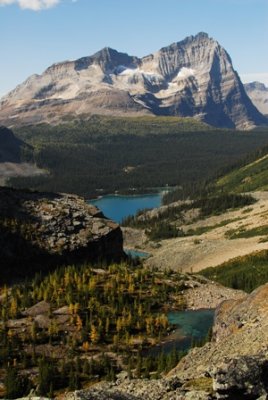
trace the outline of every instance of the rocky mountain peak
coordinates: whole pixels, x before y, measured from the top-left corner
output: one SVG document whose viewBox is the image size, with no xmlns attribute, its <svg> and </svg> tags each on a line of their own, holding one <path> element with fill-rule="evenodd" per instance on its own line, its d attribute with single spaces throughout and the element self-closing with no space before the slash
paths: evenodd
<svg viewBox="0 0 268 400">
<path fill-rule="evenodd" d="M 209 37 L 208 33 L 204 32 L 200 32 L 195 35 L 192 35 L 188 36 L 184 39 L 176 43 L 182 45 L 190 44 L 194 42 L 200 42 L 198 43 L 209 42 L 213 42 L 215 41 L 213 38 Z"/>
<path fill-rule="evenodd" d="M 88 118 L 93 114 L 104 114 L 125 116 L 138 115 L 156 115 L 194 117 L 214 126 L 223 127 L 248 129 L 267 122 L 266 118 L 254 107 L 247 95 L 238 75 L 233 68 L 231 58 L 222 46 L 206 33 L 202 32 L 162 48 L 156 53 L 140 58 L 106 47 L 91 56 L 56 64 L 50 67 L 40 76 L 33 75 L 0 101 L 0 121 L 8 126 L 41 122 L 58 123 L 74 115 Z"/>
<path fill-rule="evenodd" d="M 188 70 L 187 78 L 191 75 L 194 76 L 201 69 L 210 69 L 216 52 L 219 57 L 224 57 L 227 63 L 231 64 L 231 60 L 227 53 L 223 49 L 215 40 L 209 37 L 207 33 L 201 32 L 198 35 L 187 37 L 183 40 L 162 48 L 156 53 L 142 59 L 144 65 L 149 64 L 145 68 L 152 69 L 154 66 L 157 72 L 167 79 L 172 81 L 176 75 L 187 68 Z M 182 74 L 178 77 L 184 78 L 184 74 Z M 190 75 L 190 69 L 192 71 Z"/>
<path fill-rule="evenodd" d="M 122 65 L 129 67 L 133 67 L 137 65 L 138 59 L 135 57 L 129 56 L 128 54 L 119 52 L 116 50 L 109 47 L 105 47 L 93 55 L 91 56 L 82 58 L 75 61 L 75 68 L 77 71 L 88 68 L 91 65 L 99 65 L 103 72 L 112 72 L 118 67 Z"/>
</svg>

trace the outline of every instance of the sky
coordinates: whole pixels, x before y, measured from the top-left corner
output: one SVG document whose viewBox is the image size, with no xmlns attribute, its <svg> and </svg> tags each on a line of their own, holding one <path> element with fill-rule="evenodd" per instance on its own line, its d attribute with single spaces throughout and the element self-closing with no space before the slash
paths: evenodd
<svg viewBox="0 0 268 400">
<path fill-rule="evenodd" d="M 49 66 L 56 62 L 75 59 L 93 54 L 102 48 L 108 46 L 122 52 L 141 57 L 154 52 L 165 46 L 201 32 L 206 32 L 223 46 L 231 56 L 235 68 L 244 82 L 258 80 L 268 85 L 268 0 L 0 0 L 0 96 L 5 94 L 34 73 L 40 74 Z"/>
</svg>

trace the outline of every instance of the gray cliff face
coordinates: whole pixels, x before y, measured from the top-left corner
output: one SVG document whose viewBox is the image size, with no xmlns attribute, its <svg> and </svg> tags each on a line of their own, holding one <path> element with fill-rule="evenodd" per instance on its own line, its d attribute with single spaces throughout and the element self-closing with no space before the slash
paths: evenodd
<svg viewBox="0 0 268 400">
<path fill-rule="evenodd" d="M 215 126 L 248 129 L 260 124 L 264 124 L 266 120 L 250 101 L 226 51 L 213 39 L 203 32 L 195 36 L 191 36 L 182 41 L 163 48 L 157 52 L 140 59 L 109 48 L 105 48 L 91 56 L 52 65 L 41 75 L 33 75 L 0 100 L 0 120 L 8 126 L 41 122 L 56 123 L 76 116 L 86 118 L 93 114 L 121 115 L 171 115 L 195 117 Z"/>
<path fill-rule="evenodd" d="M 0 188 L 0 251 L 1 265 L 5 265 L 4 269 L 0 268 L 0 280 L 7 280 L 12 279 L 12 270 L 16 271 L 17 278 L 26 276 L 27 272 L 31 273 L 41 270 L 47 271 L 62 263 L 106 261 L 119 261 L 124 258 L 122 233 L 119 225 L 108 219 L 95 207 L 86 203 L 84 199 L 74 195 L 45 193 L 17 190 L 6 188 Z"/>
<path fill-rule="evenodd" d="M 252 102 L 260 112 L 267 116 L 268 116 L 268 89 L 263 83 L 259 82 L 252 82 L 250 83 L 244 84 L 244 88 L 245 88 L 247 94 L 251 100 Z"/>
<path fill-rule="evenodd" d="M 142 66 L 145 70 L 155 69 L 164 78 L 168 85 L 167 89 L 155 95 L 155 97 L 162 100 L 156 113 L 167 115 L 195 116 L 212 125 L 231 128 L 235 127 L 246 129 L 255 124 L 263 123 L 264 119 L 251 103 L 246 94 L 239 77 L 233 68 L 230 56 L 214 39 L 209 38 L 207 34 L 201 33 L 196 36 L 191 36 L 183 41 L 164 48 L 154 55 L 144 58 Z"/>
</svg>

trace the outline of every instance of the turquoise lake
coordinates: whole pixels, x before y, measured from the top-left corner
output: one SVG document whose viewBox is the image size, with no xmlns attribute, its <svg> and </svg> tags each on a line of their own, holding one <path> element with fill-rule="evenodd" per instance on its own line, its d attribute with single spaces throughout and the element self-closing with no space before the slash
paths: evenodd
<svg viewBox="0 0 268 400">
<path fill-rule="evenodd" d="M 133 258 L 140 257 L 138 258 L 144 259 L 149 257 L 150 255 L 149 253 L 137 250 L 132 249 L 128 249 L 124 248 L 124 251 L 127 255 L 132 257 Z"/>
<path fill-rule="evenodd" d="M 133 195 L 129 196 L 117 195 L 108 195 L 97 199 L 89 200 L 89 203 L 96 205 L 103 212 L 105 216 L 119 223 L 122 222 L 122 219 L 130 215 L 135 215 L 139 209 L 150 208 L 160 207 L 162 198 L 164 191 L 158 193 L 142 195 Z"/>
<path fill-rule="evenodd" d="M 214 310 L 208 309 L 203 309 L 199 310 L 173 311 L 167 314 L 169 322 L 177 327 L 174 330 L 169 336 L 167 340 L 151 349 L 150 352 L 152 354 L 156 354 L 162 351 L 168 353 L 173 350 L 174 346 L 178 350 L 184 351 L 190 348 L 193 339 L 198 340 L 204 339 L 207 335 L 209 331 L 213 324 L 214 316 Z"/>
</svg>

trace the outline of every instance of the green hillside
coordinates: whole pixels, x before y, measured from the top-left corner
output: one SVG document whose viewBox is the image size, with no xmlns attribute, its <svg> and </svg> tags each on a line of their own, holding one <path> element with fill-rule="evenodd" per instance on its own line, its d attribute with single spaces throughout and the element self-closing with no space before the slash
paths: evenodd
<svg viewBox="0 0 268 400">
<path fill-rule="evenodd" d="M 244 192 L 264 190 L 268 190 L 268 154 L 265 155 L 246 165 L 234 170 L 218 180 L 216 184 L 216 189 L 223 189 L 224 191 L 239 192 Z"/>
<path fill-rule="evenodd" d="M 207 268 L 199 273 L 209 279 L 213 280 L 231 288 L 245 290 L 243 291 L 250 292 L 268 281 L 268 250 L 263 250 L 245 256 L 232 259 L 216 267 Z"/>
</svg>

